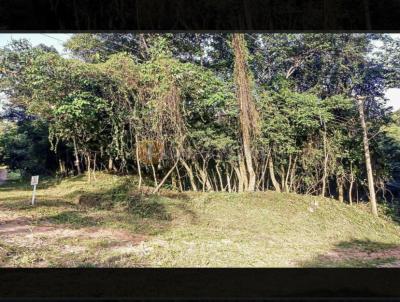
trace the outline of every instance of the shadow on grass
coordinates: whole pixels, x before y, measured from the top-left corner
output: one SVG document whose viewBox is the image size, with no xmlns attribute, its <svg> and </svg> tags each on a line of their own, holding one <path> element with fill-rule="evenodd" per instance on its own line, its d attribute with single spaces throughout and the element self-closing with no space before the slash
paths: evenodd
<svg viewBox="0 0 400 302">
<path fill-rule="evenodd" d="M 82 213 L 77 211 L 64 211 L 62 212 L 54 215 L 43 217 L 38 221 L 44 222 L 48 222 L 54 224 L 60 224 L 67 225 L 70 227 L 77 228 L 94 226 L 98 225 L 98 221 L 94 219 L 91 217 L 86 216 Z"/>
<path fill-rule="evenodd" d="M 342 249 L 349 249 L 356 248 L 361 251 L 368 252 L 378 252 L 383 250 L 392 249 L 399 247 L 400 247 L 399 245 L 391 243 L 379 242 L 368 240 L 364 240 L 354 239 L 350 241 L 342 241 L 337 244 L 337 248 Z"/>
<path fill-rule="evenodd" d="M 0 192 L 5 191 L 3 192 L 16 190 L 21 191 L 32 191 L 32 187 L 33 188 L 30 184 L 30 180 L 24 179 L 20 180 L 8 180 L 0 186 Z M 52 177 L 43 177 L 45 178 L 39 180 L 39 184 L 37 185 L 37 189 L 47 189 L 51 187 L 53 187 L 61 183 L 61 179 Z"/>
<path fill-rule="evenodd" d="M 62 199 L 43 199 L 40 197 L 35 200 L 35 204 L 33 207 L 31 204 L 31 197 L 23 197 L 25 198 L 17 197 L 10 197 L 3 200 L 1 198 L 0 201 L 2 202 L 0 205 L 0 209 L 9 210 L 28 210 L 37 209 L 43 207 L 76 207 L 75 203 Z"/>
<path fill-rule="evenodd" d="M 141 218 L 167 221 L 171 221 L 171 216 L 168 212 L 165 205 L 165 200 L 163 201 L 161 196 L 153 194 L 148 194 L 134 190 L 134 187 L 129 179 L 126 179 L 119 185 L 107 190 L 101 190 L 93 192 L 74 192 L 70 197 L 78 197 L 78 204 L 86 208 L 95 208 L 111 210 L 114 207 L 122 207 L 129 213 Z"/>
<path fill-rule="evenodd" d="M 68 199 L 76 197 L 77 203 L 68 202 L 64 205 L 72 206 L 71 210 L 55 215 L 43 219 L 52 223 L 67 224 L 75 227 L 100 226 L 111 226 L 119 228 L 122 227 L 133 231 L 140 234 L 152 235 L 164 233 L 173 226 L 171 211 L 178 210 L 184 214 L 194 218 L 196 214 L 185 206 L 182 201 L 170 200 L 165 197 L 153 194 L 147 194 L 136 191 L 128 179 L 122 183 L 107 190 L 102 189 L 92 192 L 85 192 L 81 190 L 68 194 Z M 84 215 L 92 211 L 100 211 L 94 216 L 98 216 L 97 220 Z"/>
<path fill-rule="evenodd" d="M 155 195 L 151 195 L 147 196 L 139 193 L 128 197 L 127 204 L 129 212 L 141 218 L 147 218 L 169 221 L 173 220 L 170 214 L 166 209 L 165 205 L 159 201 L 159 196 Z"/>
<path fill-rule="evenodd" d="M 6 182 L 0 185 L 0 192 L 4 192 L 16 190 L 21 191 L 28 191 L 33 189 L 27 181 L 17 180 L 7 180 Z"/>
<path fill-rule="evenodd" d="M 63 180 L 67 180 L 70 182 L 75 182 L 82 181 L 85 175 L 81 174 L 81 175 L 64 178 L 58 177 L 44 176 L 39 179 L 39 183 L 37 186 L 37 190 L 43 189 L 47 189 L 59 185 Z M 32 187 L 30 184 L 30 179 L 23 179 L 11 180 L 9 179 L 4 183 L 0 185 L 0 192 L 5 191 L 10 191 L 14 190 L 23 191 L 32 191 Z"/>
<path fill-rule="evenodd" d="M 120 184 L 116 186 L 112 186 L 111 188 L 104 187 L 95 191 L 91 192 L 85 191 L 84 189 L 76 190 L 63 196 L 66 198 L 75 199 L 83 205 L 92 206 L 97 206 L 102 203 L 107 202 L 112 203 L 116 203 L 126 201 L 130 191 L 135 187 L 131 179 L 123 179 Z M 75 176 L 73 179 L 71 178 L 68 179 L 69 181 L 76 182 L 85 176 Z"/>
<path fill-rule="evenodd" d="M 65 177 L 55 176 L 57 177 L 51 176 L 44 176 L 39 179 L 38 189 L 39 188 L 46 189 L 60 184 L 62 182 L 66 180 L 68 180 L 68 182 L 80 182 L 86 179 L 88 177 L 84 174 L 79 174 L 81 175 L 77 175 Z M 27 180 L 28 185 L 30 182 L 30 180 Z"/>
<path fill-rule="evenodd" d="M 307 261 L 299 263 L 299 267 L 368 267 L 393 266 L 391 265 L 400 266 L 400 245 L 396 244 L 366 240 L 353 239 L 349 241 L 342 241 L 336 244 L 334 248 L 326 253 L 317 255 L 317 256 Z"/>
</svg>

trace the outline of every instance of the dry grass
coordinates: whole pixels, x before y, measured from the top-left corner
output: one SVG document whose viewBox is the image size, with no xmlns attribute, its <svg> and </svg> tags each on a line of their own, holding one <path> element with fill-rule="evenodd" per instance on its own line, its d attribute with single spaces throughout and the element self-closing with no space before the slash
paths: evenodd
<svg viewBox="0 0 400 302">
<path fill-rule="evenodd" d="M 198 193 L 192 192 L 181 194 L 165 191 L 158 196 L 141 194 L 135 191 L 136 183 L 132 177 L 120 177 L 98 173 L 96 182 L 87 183 L 85 177 L 77 177 L 59 181 L 52 179 L 41 181 L 37 194 L 37 205 L 33 207 L 29 205 L 31 189 L 28 183 L 9 182 L 0 187 L 0 266 L 29 267 L 59 266 L 68 267 L 84 266 L 123 267 L 152 266 L 171 267 L 251 267 L 348 266 L 366 267 L 398 265 L 400 258 L 400 227 L 381 213 L 381 218 L 374 218 L 366 205 L 349 206 L 332 199 L 271 192 L 238 194 L 216 193 Z M 78 203 L 84 201 L 86 206 Z"/>
</svg>

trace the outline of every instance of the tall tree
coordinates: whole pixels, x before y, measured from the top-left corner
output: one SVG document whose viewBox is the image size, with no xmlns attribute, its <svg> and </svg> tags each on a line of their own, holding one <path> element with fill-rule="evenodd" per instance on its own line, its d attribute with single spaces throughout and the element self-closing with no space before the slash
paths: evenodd
<svg viewBox="0 0 400 302">
<path fill-rule="evenodd" d="M 370 156 L 369 145 L 368 132 L 367 127 L 365 122 L 364 111 L 364 102 L 365 98 L 358 96 L 357 99 L 357 103 L 359 111 L 360 121 L 362 127 L 363 133 L 363 141 L 365 157 L 365 161 L 367 173 L 368 181 L 369 196 L 371 205 L 371 209 L 374 216 L 378 216 L 377 207 L 375 188 L 373 177 L 371 161 Z"/>
<path fill-rule="evenodd" d="M 236 92 L 240 110 L 240 125 L 243 150 L 247 171 L 249 175 L 247 190 L 250 191 L 254 191 L 256 183 L 256 175 L 253 167 L 252 152 L 252 144 L 253 138 L 257 131 L 258 127 L 258 115 L 255 108 L 253 98 L 250 72 L 247 61 L 248 59 L 248 53 L 245 40 L 243 34 L 235 33 L 233 36 L 232 41 L 235 57 L 234 69 L 235 71 L 235 78 Z"/>
</svg>

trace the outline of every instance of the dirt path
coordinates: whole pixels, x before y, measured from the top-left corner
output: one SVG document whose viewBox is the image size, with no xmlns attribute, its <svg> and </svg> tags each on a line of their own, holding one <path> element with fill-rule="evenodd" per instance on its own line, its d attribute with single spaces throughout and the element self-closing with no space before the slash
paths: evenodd
<svg viewBox="0 0 400 302">
<path fill-rule="evenodd" d="M 0 167 L 0 185 L 4 183 L 7 179 L 7 169 L 1 169 Z"/>
<path fill-rule="evenodd" d="M 16 237 L 25 237 L 28 235 L 34 235 L 50 237 L 57 236 L 60 238 L 65 237 L 79 237 L 88 239 L 93 238 L 108 238 L 121 241 L 122 242 L 127 242 L 135 244 L 139 243 L 145 239 L 145 236 L 139 235 L 134 236 L 123 230 L 115 230 L 103 228 L 93 227 L 75 229 L 69 228 L 63 225 L 55 225 L 51 224 L 39 225 L 34 225 L 28 218 L 20 217 L 15 219 L 7 221 L 0 221 L 0 235 L 2 238 L 13 237 L 16 239 Z"/>
<path fill-rule="evenodd" d="M 108 228 L 95 227 L 73 228 L 59 224 L 47 224 L 45 223 L 38 225 L 33 221 L 26 217 L 16 217 L 13 219 L 0 221 L 0 258 L 3 258 L 3 264 L 0 260 L 0 266 L 13 266 L 13 259 L 19 259 L 22 257 L 33 259 L 33 263 L 29 263 L 21 266 L 32 267 L 47 267 L 51 263 L 57 266 L 72 266 L 81 265 L 87 263 L 99 266 L 104 266 L 105 264 L 112 263 L 111 258 L 115 258 L 119 260 L 124 257 L 129 258 L 130 254 L 134 256 L 139 252 L 142 245 L 147 238 L 146 236 L 137 234 L 133 235 L 127 231 Z M 129 266 L 136 266 L 134 262 Z"/>
</svg>

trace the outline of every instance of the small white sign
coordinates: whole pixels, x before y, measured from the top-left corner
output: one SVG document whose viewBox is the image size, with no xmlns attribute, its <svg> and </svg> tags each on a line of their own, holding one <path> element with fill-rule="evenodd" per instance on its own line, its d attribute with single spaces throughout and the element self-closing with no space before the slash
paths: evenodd
<svg viewBox="0 0 400 302">
<path fill-rule="evenodd" d="M 39 176 L 38 175 L 36 176 L 32 176 L 31 179 L 31 185 L 33 186 L 37 185 L 39 180 Z"/>
<path fill-rule="evenodd" d="M 39 178 L 38 174 L 37 176 L 32 176 L 31 179 L 31 184 L 33 187 L 32 202 L 31 200 L 32 207 L 35 203 L 35 199 L 36 187 L 38 183 L 39 179 Z"/>
</svg>

